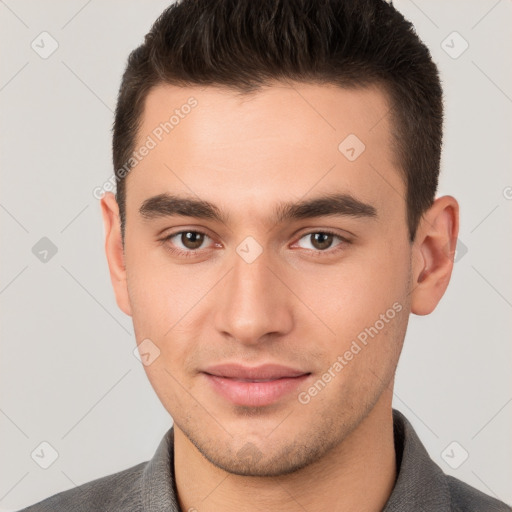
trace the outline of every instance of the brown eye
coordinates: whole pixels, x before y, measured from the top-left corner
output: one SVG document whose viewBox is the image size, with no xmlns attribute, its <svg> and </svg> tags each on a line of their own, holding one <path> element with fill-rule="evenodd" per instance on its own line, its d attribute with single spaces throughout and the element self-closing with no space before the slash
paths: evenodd
<svg viewBox="0 0 512 512">
<path fill-rule="evenodd" d="M 310 234 L 311 238 L 312 244 L 315 248 L 321 250 L 325 250 L 329 248 L 332 244 L 333 238 L 333 234 L 318 232 L 320 233 L 316 233 Z"/>
<path fill-rule="evenodd" d="M 204 241 L 205 235 L 201 233 L 193 231 L 185 231 L 181 233 L 180 240 L 184 247 L 191 250 L 195 250 L 201 247 Z"/>
<path fill-rule="evenodd" d="M 174 256 L 180 258 L 195 258 L 212 250 L 213 248 L 213 239 L 204 232 L 193 230 L 182 230 L 170 234 L 159 240 L 160 243 L 164 246 L 165 250 L 169 252 Z"/>
<path fill-rule="evenodd" d="M 161 242 L 167 245 L 171 251 L 182 254 L 186 253 L 195 254 L 195 251 L 203 249 L 205 248 L 201 246 L 205 243 L 205 240 L 210 238 L 207 234 L 197 231 L 190 230 L 186 231 L 182 231 L 176 232 L 164 237 Z"/>
<path fill-rule="evenodd" d="M 326 231 L 317 231 L 304 234 L 299 240 L 298 245 L 303 248 L 320 254 L 324 252 L 330 254 L 334 252 L 338 249 L 343 249 L 346 245 L 350 243 L 347 239 L 342 236 L 332 232 Z M 304 241 L 306 241 L 307 245 L 303 245 Z"/>
</svg>

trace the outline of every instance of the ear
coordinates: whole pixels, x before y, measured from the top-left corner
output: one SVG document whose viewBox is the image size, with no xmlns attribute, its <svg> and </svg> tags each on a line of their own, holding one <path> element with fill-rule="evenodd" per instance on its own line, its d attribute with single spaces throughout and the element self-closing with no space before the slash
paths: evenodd
<svg viewBox="0 0 512 512">
<path fill-rule="evenodd" d="M 452 272 L 459 228 L 459 204 L 452 196 L 443 196 L 435 200 L 433 204 L 422 217 L 418 227 L 413 247 L 411 306 L 411 312 L 418 315 L 426 315 L 431 313 L 435 308 L 444 294 L 449 282 Z"/>
<path fill-rule="evenodd" d="M 122 244 L 120 220 L 118 204 L 113 193 L 107 192 L 101 200 L 101 205 L 103 221 L 105 233 L 105 250 L 109 268 L 111 280 L 118 305 L 123 312 L 130 316 L 132 315 L 128 292 L 125 266 L 124 249 Z"/>
</svg>

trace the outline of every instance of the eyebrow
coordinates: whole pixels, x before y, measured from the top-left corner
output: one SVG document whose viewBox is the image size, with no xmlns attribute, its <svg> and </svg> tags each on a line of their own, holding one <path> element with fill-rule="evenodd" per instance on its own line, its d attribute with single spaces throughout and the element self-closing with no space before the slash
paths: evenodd
<svg viewBox="0 0 512 512">
<path fill-rule="evenodd" d="M 283 202 L 276 205 L 271 222 L 280 223 L 291 220 L 298 220 L 326 216 L 346 216 L 360 218 L 377 218 L 377 211 L 375 207 L 361 201 L 349 194 L 343 193 L 333 193 L 310 199 L 293 202 Z M 139 209 L 140 215 L 146 219 L 162 218 L 176 216 L 183 216 L 216 221 L 225 224 L 229 224 L 229 216 L 212 203 L 191 197 L 185 197 L 164 193 L 145 200 Z"/>
</svg>

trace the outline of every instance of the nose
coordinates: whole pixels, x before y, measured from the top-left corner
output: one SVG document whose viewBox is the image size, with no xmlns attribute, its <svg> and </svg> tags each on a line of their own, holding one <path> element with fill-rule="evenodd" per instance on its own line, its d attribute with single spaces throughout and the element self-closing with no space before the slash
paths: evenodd
<svg viewBox="0 0 512 512">
<path fill-rule="evenodd" d="M 257 345 L 270 338 L 275 338 L 285 335 L 293 329 L 293 294 L 286 285 L 286 278 L 283 267 L 264 250 L 254 261 L 250 262 L 242 257 L 238 253 L 234 254 L 233 268 L 228 274 L 216 301 L 215 328 L 224 336 L 230 337 L 245 345 Z"/>
</svg>

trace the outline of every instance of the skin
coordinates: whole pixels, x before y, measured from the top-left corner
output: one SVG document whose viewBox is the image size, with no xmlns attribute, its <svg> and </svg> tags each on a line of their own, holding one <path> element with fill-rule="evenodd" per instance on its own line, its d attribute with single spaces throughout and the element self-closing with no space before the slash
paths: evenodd
<svg viewBox="0 0 512 512">
<path fill-rule="evenodd" d="M 377 87 L 346 90 L 327 85 L 278 83 L 247 97 L 221 88 L 158 86 L 148 94 L 137 146 L 192 95 L 199 103 L 128 175 L 125 248 L 121 241 L 118 207 L 113 194 L 107 193 L 101 201 L 106 236 L 105 247 L 117 304 L 132 317 L 137 343 L 149 338 L 161 352 L 145 370 L 157 395 L 174 420 L 176 485 L 182 510 L 215 511 L 381 511 L 394 488 L 396 470 L 391 406 L 395 372 L 410 314 L 425 315 L 433 311 L 446 290 L 451 274 L 459 221 L 458 202 L 451 196 L 438 197 L 422 219 L 414 243 L 409 241 L 406 219 L 405 186 L 394 160 L 386 95 Z M 252 367 L 271 361 L 312 373 L 301 387 L 268 407 L 237 407 L 215 392 L 200 372 L 209 365 L 235 361 Z M 277 202 L 305 199 L 332 192 L 348 193 L 376 208 L 376 217 L 326 216 L 276 224 L 271 215 Z M 146 199 L 162 193 L 192 196 L 212 202 L 230 217 L 227 223 L 188 217 L 143 218 L 138 209 Z M 353 340 L 397 302 L 402 308 L 307 405 L 299 402 L 297 393 L 308 390 L 350 347 Z M 207 234 L 198 254 L 187 258 L 169 252 L 171 247 L 190 251 L 179 235 L 163 243 L 158 240 L 180 230 L 199 230 Z M 348 134 L 356 134 L 367 149 L 351 163 L 337 148 Z M 236 247 L 250 235 L 264 250 L 250 265 L 236 252 Z M 329 229 L 351 240 L 345 244 L 333 236 L 331 247 L 322 250 L 311 235 Z M 246 458 L 238 452 L 245 447 Z"/>
</svg>

